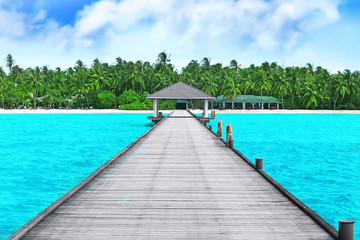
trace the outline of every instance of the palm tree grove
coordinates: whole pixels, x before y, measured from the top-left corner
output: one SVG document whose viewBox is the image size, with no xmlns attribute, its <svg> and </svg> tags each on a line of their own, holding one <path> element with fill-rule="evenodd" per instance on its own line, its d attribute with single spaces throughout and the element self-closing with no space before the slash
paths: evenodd
<svg viewBox="0 0 360 240">
<path fill-rule="evenodd" d="M 333 74 L 320 66 L 316 67 L 309 63 L 302 67 L 282 67 L 275 63 L 264 62 L 259 66 L 251 65 L 247 68 L 243 68 L 236 60 L 232 60 L 227 67 L 219 63 L 211 64 L 210 58 L 203 58 L 200 62 L 196 60 L 191 61 L 179 71 L 171 64 L 170 55 L 165 52 L 160 52 L 154 64 L 138 60 L 137 62 L 123 60 L 119 56 L 114 64 L 102 63 L 96 58 L 90 67 L 85 66 L 81 60 L 76 61 L 75 66 L 67 69 L 50 69 L 46 66 L 24 69 L 17 65 L 12 55 L 8 54 L 5 61 L 8 74 L 0 67 L 0 81 L 1 107 L 6 109 L 23 108 L 117 108 L 125 110 L 152 110 L 152 102 L 146 99 L 147 95 L 153 93 L 180 81 L 203 90 L 211 95 L 218 96 L 222 95 L 227 98 L 232 99 L 240 95 L 274 96 L 282 100 L 284 109 L 360 109 L 360 72 L 347 70 Z M 160 109 L 172 109 L 175 104 L 174 100 L 160 101 Z"/>
</svg>

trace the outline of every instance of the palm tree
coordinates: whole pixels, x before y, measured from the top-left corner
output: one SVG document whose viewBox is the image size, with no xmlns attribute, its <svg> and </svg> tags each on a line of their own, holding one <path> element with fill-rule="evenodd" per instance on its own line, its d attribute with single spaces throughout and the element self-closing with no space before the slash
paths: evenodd
<svg viewBox="0 0 360 240">
<path fill-rule="evenodd" d="M 84 71 L 86 70 L 86 66 L 81 60 L 77 60 L 76 63 L 75 67 L 74 65 L 75 72 L 79 72 Z"/>
<path fill-rule="evenodd" d="M 241 94 L 241 92 L 240 88 L 241 88 L 240 84 L 236 82 L 233 78 L 227 76 L 226 81 L 227 82 L 225 87 L 224 96 L 232 100 L 234 100 L 237 96 Z"/>
<path fill-rule="evenodd" d="M 260 69 L 258 73 L 259 74 L 258 79 L 256 83 L 256 85 L 261 94 L 261 103 L 263 107 L 263 90 L 266 91 L 270 90 L 272 86 L 272 83 L 269 77 L 268 73 L 267 73 L 262 69 Z"/>
<path fill-rule="evenodd" d="M 202 75 L 201 79 L 202 81 L 202 86 L 203 84 L 202 90 L 211 95 L 215 95 L 215 94 L 217 91 L 217 85 L 213 80 L 211 75 L 210 72 L 204 72 Z"/>
<path fill-rule="evenodd" d="M 236 60 L 231 60 L 231 61 L 229 65 L 230 68 L 236 70 L 234 71 L 238 71 L 239 67 L 239 66 Z"/>
<path fill-rule="evenodd" d="M 76 83 L 77 84 L 73 86 L 73 95 L 76 94 L 84 95 L 86 100 L 87 106 L 88 107 L 90 107 L 88 97 L 89 92 L 90 92 L 93 87 L 93 86 L 89 81 L 89 79 L 86 73 L 87 72 L 80 72 L 74 76 L 74 79 Z"/>
<path fill-rule="evenodd" d="M 280 93 L 282 101 L 282 105 L 284 109 L 284 95 L 287 95 L 289 90 L 290 90 L 290 86 L 287 75 L 285 75 L 287 74 L 283 71 L 276 73 L 278 80 L 275 85 L 276 90 Z"/>
<path fill-rule="evenodd" d="M 357 91 L 358 93 L 359 86 L 358 82 L 356 80 L 356 73 L 350 73 L 352 72 L 348 69 L 347 69 L 343 71 L 344 80 L 346 81 L 346 85 L 348 89 L 348 93 L 350 96 L 350 102 L 353 103 L 354 96 L 355 98 L 356 96 Z"/>
<path fill-rule="evenodd" d="M 9 72 L 11 72 L 13 65 L 14 67 L 15 62 L 11 54 L 8 54 L 6 58 L 6 65 L 9 69 Z"/>
<path fill-rule="evenodd" d="M 37 66 L 37 68 L 28 70 L 28 85 L 29 87 L 33 92 L 34 108 L 36 108 L 36 100 L 40 95 L 41 91 L 42 92 L 44 85 L 44 84 L 43 80 L 40 75 L 40 70 Z"/>
<path fill-rule="evenodd" d="M 339 98 L 341 98 L 341 102 L 344 99 L 345 95 L 350 93 L 350 91 L 348 87 L 346 79 L 345 79 L 343 74 L 339 72 L 338 75 L 338 77 L 333 89 L 334 90 L 333 95 L 335 96 L 334 107 L 334 111 L 336 108 L 336 104 Z"/>
<path fill-rule="evenodd" d="M 208 71 L 210 69 L 210 65 L 211 59 L 206 57 L 205 56 L 201 62 L 202 63 L 201 66 L 203 70 L 204 71 Z"/>
<path fill-rule="evenodd" d="M 196 87 L 201 80 L 201 67 L 198 61 L 194 60 L 191 60 L 191 61 L 185 68 L 184 67 L 181 76 L 182 74 L 182 80 L 188 84 Z"/>
<path fill-rule="evenodd" d="M 165 51 L 158 53 L 158 58 L 156 62 L 157 62 L 157 68 L 161 70 L 163 74 L 164 74 L 169 71 L 170 58 L 171 54 L 168 55 Z"/>
<path fill-rule="evenodd" d="M 321 100 L 322 96 L 320 92 L 315 89 L 314 90 L 314 86 L 308 85 L 307 85 L 305 89 L 305 93 L 303 97 L 303 103 L 305 104 L 305 108 L 309 108 L 310 106 L 313 110 L 314 109 L 317 107 L 319 101 Z"/>
<path fill-rule="evenodd" d="M 90 70 L 89 75 L 90 81 L 92 84 L 94 90 L 99 93 L 100 91 L 108 86 L 109 86 L 109 75 L 107 71 L 105 69 L 104 71 L 104 66 L 101 64 L 100 63 L 98 59 L 95 59 L 93 65 L 93 66 Z"/>
<path fill-rule="evenodd" d="M 253 81 L 253 77 L 250 69 L 247 69 L 243 71 L 244 76 L 240 84 L 241 88 L 244 89 L 244 106 L 246 106 L 246 98 L 247 92 L 250 88 L 251 91 L 255 86 L 254 82 Z"/>
<path fill-rule="evenodd" d="M 163 75 L 160 73 L 156 73 L 155 76 L 155 81 L 156 79 L 155 84 L 156 84 L 154 88 L 154 90 L 160 90 L 164 88 L 169 86 L 170 84 L 169 78 L 165 75 Z"/>
<path fill-rule="evenodd" d="M 307 63 L 306 66 L 306 68 L 305 68 L 308 73 L 312 75 L 316 74 L 314 72 L 314 68 L 313 64 L 309 63 Z"/>
<path fill-rule="evenodd" d="M 288 67 L 284 70 L 289 73 L 289 80 L 291 96 L 291 108 L 294 108 L 294 100 L 295 96 L 298 96 L 302 90 L 302 86 L 301 83 L 302 83 L 304 78 L 302 73 L 300 69 L 298 68 L 292 68 Z"/>
<path fill-rule="evenodd" d="M 2 99 L 2 105 L 3 109 L 5 106 L 4 102 L 5 92 L 8 86 L 8 83 L 6 75 L 2 68 L 0 66 L 0 91 Z"/>
</svg>

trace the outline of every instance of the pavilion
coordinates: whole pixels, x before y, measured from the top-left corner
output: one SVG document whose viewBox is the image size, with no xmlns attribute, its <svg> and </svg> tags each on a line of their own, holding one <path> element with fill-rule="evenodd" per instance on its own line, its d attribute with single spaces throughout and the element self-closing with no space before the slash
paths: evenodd
<svg viewBox="0 0 360 240">
<path fill-rule="evenodd" d="M 166 100 L 172 99 L 173 100 L 178 100 L 177 106 L 178 108 L 187 109 L 188 107 L 188 103 L 192 100 L 204 100 L 204 109 L 203 116 L 201 117 L 204 122 L 208 121 L 210 119 L 208 116 L 208 101 L 214 101 L 215 97 L 208 94 L 202 91 L 183 82 L 179 82 L 170 86 L 148 96 L 147 99 L 152 100 L 153 102 L 153 116 L 147 118 L 155 123 L 159 122 L 163 117 L 161 113 L 159 115 L 159 111 L 158 107 L 159 105 L 158 101 L 161 99 Z"/>
<path fill-rule="evenodd" d="M 242 95 L 238 96 L 233 99 L 229 98 L 225 98 L 222 94 L 221 96 L 218 96 L 215 100 L 211 102 L 212 106 L 215 102 L 215 107 L 221 108 L 224 109 L 228 108 L 235 109 L 278 109 L 280 108 L 280 104 L 284 104 L 280 100 L 274 97 L 270 96 L 264 96 L 246 95 Z"/>
</svg>

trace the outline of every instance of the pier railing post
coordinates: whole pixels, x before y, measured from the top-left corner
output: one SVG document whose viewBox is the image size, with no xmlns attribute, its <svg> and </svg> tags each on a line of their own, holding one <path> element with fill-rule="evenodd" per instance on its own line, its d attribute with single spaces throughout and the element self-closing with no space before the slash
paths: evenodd
<svg viewBox="0 0 360 240">
<path fill-rule="evenodd" d="M 232 132 L 232 128 L 231 124 L 228 124 L 226 131 L 227 136 L 226 137 L 226 141 L 227 145 L 229 148 L 233 147 L 233 139 Z"/>
<path fill-rule="evenodd" d="M 221 138 L 222 136 L 222 121 L 221 119 L 218 123 L 218 129 L 217 134 L 218 138 Z"/>
<path fill-rule="evenodd" d="M 355 221 L 351 220 L 343 220 L 339 221 L 339 240 L 353 240 L 354 238 L 354 227 Z"/>
<path fill-rule="evenodd" d="M 255 159 L 256 163 L 256 169 L 261 170 L 263 169 L 263 158 L 257 158 Z"/>
</svg>

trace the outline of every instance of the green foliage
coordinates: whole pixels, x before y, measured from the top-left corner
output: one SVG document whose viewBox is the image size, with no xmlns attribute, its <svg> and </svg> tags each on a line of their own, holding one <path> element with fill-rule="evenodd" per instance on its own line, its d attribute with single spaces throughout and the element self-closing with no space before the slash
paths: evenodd
<svg viewBox="0 0 360 240">
<path fill-rule="evenodd" d="M 124 91 L 118 98 L 118 102 L 120 106 L 127 104 L 130 104 L 136 101 L 139 101 L 140 99 L 140 95 L 133 90 L 126 90 L 128 91 Z"/>
<path fill-rule="evenodd" d="M 148 106 L 143 102 L 139 102 L 141 101 L 137 100 L 133 102 L 128 104 L 125 104 L 119 107 L 120 110 L 150 110 L 146 107 Z"/>
<path fill-rule="evenodd" d="M 113 108 L 115 105 L 115 95 L 111 92 L 107 90 L 104 91 L 98 94 L 98 97 L 100 101 L 100 108 Z"/>
<path fill-rule="evenodd" d="M 173 110 L 175 107 L 177 101 L 175 100 L 159 100 L 159 110 Z"/>
<path fill-rule="evenodd" d="M 161 51 L 155 63 L 138 61 L 134 62 L 117 58 L 115 64 L 101 63 L 99 59 L 95 59 L 90 67 L 85 66 L 79 59 L 74 66 L 67 69 L 49 69 L 47 66 L 23 69 L 17 65 L 12 55 L 8 54 L 4 62 L 9 71 L 8 75 L 0 66 L 0 107 L 33 107 L 46 105 L 54 108 L 71 106 L 78 107 L 111 108 L 118 106 L 123 109 L 153 109 L 152 101 L 146 100 L 146 96 L 178 82 L 182 81 L 215 96 L 222 95 L 229 98 L 233 98 L 240 94 L 249 95 L 270 96 L 281 98 L 286 108 L 309 109 L 360 109 L 360 72 L 347 70 L 333 74 L 320 66 L 315 68 L 311 63 L 301 67 L 288 67 L 284 68 L 274 63 L 265 62 L 258 66 L 252 65 L 244 69 L 236 60 L 232 60 L 228 66 L 224 66 L 220 63 L 212 64 L 210 58 L 204 58 L 200 61 L 193 60 L 179 72 L 171 63 L 170 54 Z M 173 109 L 177 101 L 160 101 L 159 109 Z M 202 105 L 196 102 L 197 107 Z"/>
<path fill-rule="evenodd" d="M 123 92 L 118 98 L 119 105 L 120 105 L 119 109 L 124 110 L 151 110 L 152 108 L 152 101 L 146 100 L 146 98 L 148 95 L 147 91 L 140 95 L 133 90 L 128 90 Z"/>
<path fill-rule="evenodd" d="M 341 105 L 336 109 L 341 110 L 346 110 L 344 109 L 349 110 L 355 110 L 357 109 L 355 105 L 352 103 L 346 103 L 345 105 Z"/>
<path fill-rule="evenodd" d="M 146 109 L 149 110 L 153 110 L 153 102 L 150 100 L 145 100 L 144 103 L 146 105 Z"/>
</svg>

